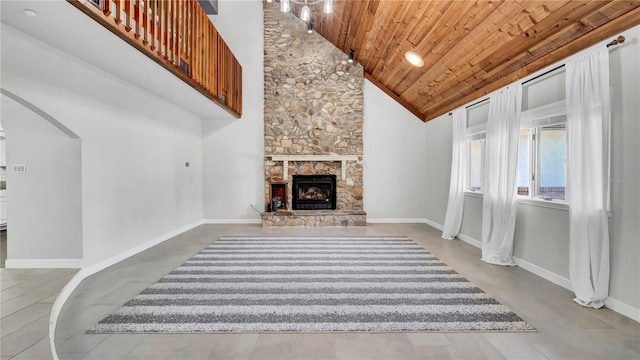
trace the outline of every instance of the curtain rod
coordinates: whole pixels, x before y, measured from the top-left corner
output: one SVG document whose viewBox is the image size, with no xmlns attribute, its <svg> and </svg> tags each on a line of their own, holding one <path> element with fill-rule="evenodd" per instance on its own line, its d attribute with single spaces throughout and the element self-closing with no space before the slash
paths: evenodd
<svg viewBox="0 0 640 360">
<path fill-rule="evenodd" d="M 522 85 L 523 85 L 539 78 L 552 72 L 564 67 L 566 65 L 562 64 L 541 74 L 522 83 Z M 624 43 L 625 39 L 625 37 L 621 35 L 606 45 L 607 48 Z"/>
<path fill-rule="evenodd" d="M 606 45 L 607 47 L 608 48 L 612 46 L 618 45 L 621 44 L 625 42 L 625 37 L 621 35 L 619 36 Z"/>
<path fill-rule="evenodd" d="M 523 85 L 537 79 L 554 71 L 564 67 L 566 65 L 562 64 L 541 74 L 522 83 L 522 85 Z M 605 46 L 607 47 L 607 48 L 624 43 L 626 39 L 625 38 L 624 36 L 620 35 Z M 465 108 L 469 108 L 479 104 L 485 101 L 489 100 L 489 97 L 474 103 L 467 106 L 465 106 Z M 450 117 L 452 114 L 452 112 L 449 112 Z"/>
<path fill-rule="evenodd" d="M 482 103 L 489 100 L 491 98 L 486 98 L 482 100 L 481 100 L 469 105 L 465 106 L 465 110 L 466 109 L 470 108 L 474 106 Z M 452 114 L 452 112 L 449 112 L 448 115 L 451 116 Z"/>
<path fill-rule="evenodd" d="M 478 101 L 465 107 L 466 108 L 470 108 L 474 106 L 482 103 L 489 100 L 489 98 L 485 98 L 485 99 Z"/>
</svg>

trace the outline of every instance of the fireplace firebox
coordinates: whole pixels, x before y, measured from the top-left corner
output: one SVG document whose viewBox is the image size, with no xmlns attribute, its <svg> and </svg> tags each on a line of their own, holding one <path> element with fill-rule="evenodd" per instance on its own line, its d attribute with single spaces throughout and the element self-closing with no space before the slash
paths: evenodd
<svg viewBox="0 0 640 360">
<path fill-rule="evenodd" d="M 336 210 L 336 175 L 293 175 L 292 200 L 292 206 L 293 210 L 319 210 L 321 209 Z"/>
</svg>

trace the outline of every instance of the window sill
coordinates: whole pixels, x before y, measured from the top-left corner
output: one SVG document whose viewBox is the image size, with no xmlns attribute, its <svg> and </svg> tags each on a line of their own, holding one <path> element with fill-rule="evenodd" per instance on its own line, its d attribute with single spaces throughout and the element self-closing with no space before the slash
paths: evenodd
<svg viewBox="0 0 640 360">
<path fill-rule="evenodd" d="M 516 202 L 519 204 L 536 206 L 541 207 L 549 208 L 569 211 L 569 204 L 567 203 L 555 202 L 551 201 L 531 199 L 525 198 L 518 198 Z"/>
<path fill-rule="evenodd" d="M 465 191 L 464 194 L 466 196 L 481 198 L 483 198 L 483 193 L 479 192 L 477 192 Z"/>
</svg>

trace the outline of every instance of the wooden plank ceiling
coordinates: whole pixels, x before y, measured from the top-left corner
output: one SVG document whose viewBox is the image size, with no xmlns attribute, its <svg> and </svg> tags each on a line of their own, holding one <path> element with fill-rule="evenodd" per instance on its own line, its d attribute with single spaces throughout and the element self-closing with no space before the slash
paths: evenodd
<svg viewBox="0 0 640 360">
<path fill-rule="evenodd" d="M 489 93 L 600 41 L 617 36 L 620 32 L 640 23 L 640 1 L 606 1 L 544 0 L 522 1 L 505 0 L 451 1 L 356 0 L 334 0 L 334 13 L 328 14 L 322 13 L 322 2 L 311 6 L 314 30 L 347 54 L 354 48 L 356 61 L 364 67 L 366 77 L 423 121 L 427 121 Z M 413 51 L 423 56 L 425 64 L 422 68 L 413 67 L 403 58 L 406 51 Z M 292 3 L 292 13 L 299 16 L 302 5 Z"/>
</svg>

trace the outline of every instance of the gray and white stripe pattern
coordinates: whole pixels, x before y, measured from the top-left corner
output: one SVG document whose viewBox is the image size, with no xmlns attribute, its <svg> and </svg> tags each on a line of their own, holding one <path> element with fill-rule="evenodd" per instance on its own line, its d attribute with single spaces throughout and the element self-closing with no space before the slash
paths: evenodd
<svg viewBox="0 0 640 360">
<path fill-rule="evenodd" d="M 223 237 L 200 252 L 87 331 L 91 333 L 156 333 L 281 332 L 390 331 L 536 331 L 530 325 L 407 237 Z"/>
</svg>

